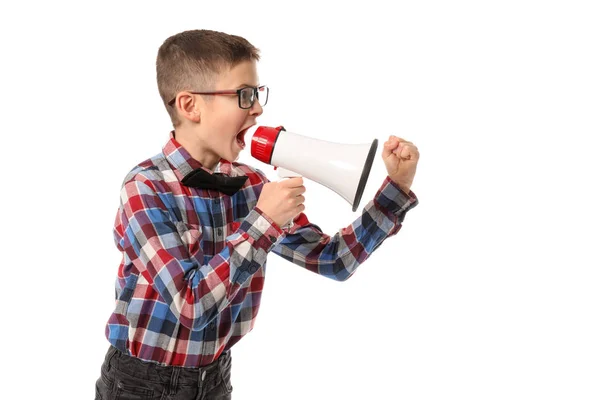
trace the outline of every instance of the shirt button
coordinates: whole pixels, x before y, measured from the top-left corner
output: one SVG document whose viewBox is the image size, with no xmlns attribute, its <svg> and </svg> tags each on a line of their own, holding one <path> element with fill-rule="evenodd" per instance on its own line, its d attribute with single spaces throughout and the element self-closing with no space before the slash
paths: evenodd
<svg viewBox="0 0 600 400">
<path fill-rule="evenodd" d="M 252 274 L 253 273 L 257 271 L 257 266 L 253 265 L 255 266 L 250 267 L 249 270 Z"/>
<path fill-rule="evenodd" d="M 270 241 L 273 243 L 275 243 L 277 239 L 273 236 L 269 236 Z"/>
<path fill-rule="evenodd" d="M 215 328 L 215 322 L 211 322 L 209 326 L 211 330 L 214 330 Z"/>
<path fill-rule="evenodd" d="M 217 231 L 218 236 L 222 236 L 222 229 L 220 228 L 218 228 Z"/>
</svg>

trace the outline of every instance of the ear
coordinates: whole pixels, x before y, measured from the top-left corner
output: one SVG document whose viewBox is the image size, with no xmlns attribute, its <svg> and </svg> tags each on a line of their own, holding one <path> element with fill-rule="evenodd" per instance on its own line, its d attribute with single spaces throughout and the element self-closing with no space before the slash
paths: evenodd
<svg viewBox="0 0 600 400">
<path fill-rule="evenodd" d="M 201 105 L 199 101 L 200 97 L 184 91 L 177 94 L 174 106 L 177 108 L 177 111 L 180 116 L 181 117 L 195 123 L 200 123 L 200 115 Z"/>
</svg>

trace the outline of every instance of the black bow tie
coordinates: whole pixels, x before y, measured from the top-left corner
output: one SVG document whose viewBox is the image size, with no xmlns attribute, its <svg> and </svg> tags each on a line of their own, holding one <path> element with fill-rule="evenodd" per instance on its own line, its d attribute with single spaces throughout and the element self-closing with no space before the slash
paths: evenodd
<svg viewBox="0 0 600 400">
<path fill-rule="evenodd" d="M 230 196 L 236 193 L 245 183 L 248 177 L 246 176 L 240 176 L 232 177 L 219 173 L 209 173 L 203 169 L 199 168 L 187 174 L 182 180 L 182 184 L 189 187 L 209 189 L 215 189 L 224 193 Z"/>
</svg>

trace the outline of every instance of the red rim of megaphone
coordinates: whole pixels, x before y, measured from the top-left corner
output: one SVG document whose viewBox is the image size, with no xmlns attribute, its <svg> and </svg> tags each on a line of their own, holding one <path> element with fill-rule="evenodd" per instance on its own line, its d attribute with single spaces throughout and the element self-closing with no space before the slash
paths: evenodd
<svg viewBox="0 0 600 400">
<path fill-rule="evenodd" d="M 259 126 L 256 130 L 252 138 L 251 147 L 251 155 L 255 158 L 267 164 L 271 164 L 271 161 L 274 147 L 280 132 L 285 130 L 284 126 L 280 126 L 275 128 L 271 127 Z"/>
</svg>

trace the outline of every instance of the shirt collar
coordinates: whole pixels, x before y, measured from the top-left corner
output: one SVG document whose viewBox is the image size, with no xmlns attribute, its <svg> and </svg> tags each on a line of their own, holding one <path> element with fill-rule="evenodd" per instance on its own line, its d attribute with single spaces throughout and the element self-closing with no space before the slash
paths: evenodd
<svg viewBox="0 0 600 400">
<path fill-rule="evenodd" d="M 169 141 L 164 146 L 162 152 L 165 157 L 173 169 L 177 178 L 181 181 L 186 175 L 195 169 L 201 168 L 212 174 L 213 171 L 203 166 L 200 162 L 193 158 L 190 154 L 175 138 L 175 132 L 171 131 Z M 228 175 L 234 176 L 238 174 L 233 173 L 231 164 L 228 160 L 221 159 L 218 163 L 214 171 Z"/>
</svg>

